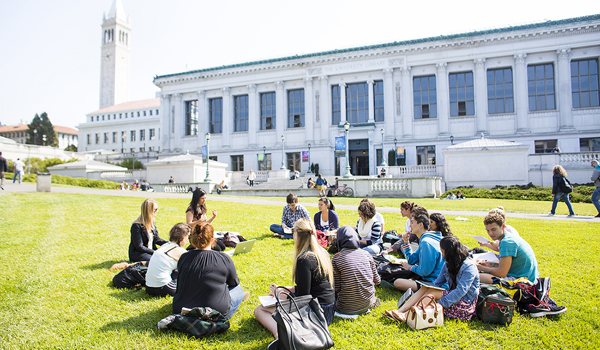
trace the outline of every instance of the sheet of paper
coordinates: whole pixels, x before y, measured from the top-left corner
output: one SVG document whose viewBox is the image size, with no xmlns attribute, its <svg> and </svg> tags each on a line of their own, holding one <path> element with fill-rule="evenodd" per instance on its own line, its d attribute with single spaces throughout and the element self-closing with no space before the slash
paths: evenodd
<svg viewBox="0 0 600 350">
<path fill-rule="evenodd" d="M 284 227 L 283 230 L 285 234 L 292 234 L 292 229 L 288 227 Z"/>
<path fill-rule="evenodd" d="M 480 243 L 487 243 L 491 241 L 487 238 L 482 236 L 470 236 L 475 239 Z"/>
<path fill-rule="evenodd" d="M 272 296 L 260 296 L 258 297 L 260 302 L 263 307 L 270 307 L 275 305 L 276 303 L 276 298 Z"/>
<path fill-rule="evenodd" d="M 499 259 L 495 253 L 491 252 L 485 252 L 487 253 L 475 254 L 473 255 L 473 259 L 478 260 L 485 260 L 491 262 L 499 262 Z"/>
<path fill-rule="evenodd" d="M 355 315 L 343 314 L 336 312 L 335 312 L 334 316 L 339 317 L 345 319 L 354 319 L 358 318 L 359 315 Z"/>
</svg>

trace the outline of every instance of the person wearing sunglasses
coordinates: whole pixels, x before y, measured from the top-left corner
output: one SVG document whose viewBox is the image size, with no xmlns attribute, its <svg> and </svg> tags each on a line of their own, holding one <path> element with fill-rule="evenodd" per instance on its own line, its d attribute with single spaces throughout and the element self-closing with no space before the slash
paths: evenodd
<svg viewBox="0 0 600 350">
<path fill-rule="evenodd" d="M 158 209 L 158 203 L 153 199 L 146 199 L 141 206 L 141 214 L 132 224 L 130 232 L 131 232 L 131 239 L 129 247 L 129 258 L 130 262 L 134 262 L 149 261 L 157 247 L 167 243 L 167 241 L 159 237 L 155 223 L 155 219 Z"/>
</svg>

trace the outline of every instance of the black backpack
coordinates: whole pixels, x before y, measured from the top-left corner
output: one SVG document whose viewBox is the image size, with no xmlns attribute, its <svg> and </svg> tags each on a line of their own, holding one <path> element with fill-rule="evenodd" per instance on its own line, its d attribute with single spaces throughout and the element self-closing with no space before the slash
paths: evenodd
<svg viewBox="0 0 600 350">
<path fill-rule="evenodd" d="M 508 325 L 512 322 L 516 303 L 505 290 L 495 285 L 482 283 L 480 285 L 480 291 L 477 302 L 476 309 L 477 316 L 485 323 Z"/>
<path fill-rule="evenodd" d="M 560 188 L 562 193 L 568 193 L 566 194 L 573 192 L 573 187 L 569 180 L 565 177 L 563 177 L 560 183 Z"/>
<path fill-rule="evenodd" d="M 148 267 L 139 262 L 126 268 L 113 277 L 113 286 L 118 289 L 131 288 L 140 288 L 145 286 L 145 278 Z"/>
</svg>

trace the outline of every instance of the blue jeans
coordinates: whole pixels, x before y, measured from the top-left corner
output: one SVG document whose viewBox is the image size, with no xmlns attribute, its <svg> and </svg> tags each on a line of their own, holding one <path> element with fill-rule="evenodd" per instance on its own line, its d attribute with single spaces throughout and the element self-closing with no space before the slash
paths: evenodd
<svg viewBox="0 0 600 350">
<path fill-rule="evenodd" d="M 283 239 L 293 239 L 293 234 L 285 234 L 281 225 L 276 224 L 272 224 L 270 227 L 270 230 L 275 233 L 280 235 L 283 236 Z"/>
<path fill-rule="evenodd" d="M 376 255 L 380 253 L 381 252 L 381 248 L 378 244 L 374 244 L 367 246 L 360 244 L 361 249 L 365 250 L 366 251 L 370 254 L 372 255 Z"/>
<path fill-rule="evenodd" d="M 18 176 L 19 178 L 19 184 L 21 184 L 23 176 L 23 172 L 21 171 L 16 171 L 14 174 L 13 182 L 14 184 L 17 178 Z"/>
<path fill-rule="evenodd" d="M 244 290 L 239 285 L 237 286 L 229 289 L 230 296 L 231 300 L 230 308 L 229 312 L 227 316 L 228 319 L 231 319 L 241 304 L 243 300 L 244 294 Z"/>
<path fill-rule="evenodd" d="M 599 214 L 600 214 L 600 187 L 596 187 L 596 188 L 591 197 L 592 202 L 596 208 Z"/>
<path fill-rule="evenodd" d="M 558 203 L 561 197 L 562 197 L 568 208 L 569 212 L 570 215 L 574 215 L 574 212 L 569 198 L 569 194 L 565 193 L 557 192 L 554 196 L 551 212 L 551 214 L 555 214 L 555 211 Z"/>
</svg>

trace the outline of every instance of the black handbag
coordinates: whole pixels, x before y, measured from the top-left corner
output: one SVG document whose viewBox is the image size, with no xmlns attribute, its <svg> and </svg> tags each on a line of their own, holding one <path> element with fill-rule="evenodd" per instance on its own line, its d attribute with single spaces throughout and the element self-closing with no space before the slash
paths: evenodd
<svg viewBox="0 0 600 350">
<path fill-rule="evenodd" d="M 285 288 L 277 287 L 274 294 L 277 300 L 276 305 L 276 309 L 272 316 L 277 323 L 278 339 L 277 349 L 294 350 L 307 350 L 328 349 L 334 346 L 323 311 L 317 299 L 309 295 L 298 297 L 294 297 L 292 293 Z M 280 300 L 280 294 L 284 293 L 288 298 L 285 300 Z"/>
</svg>

